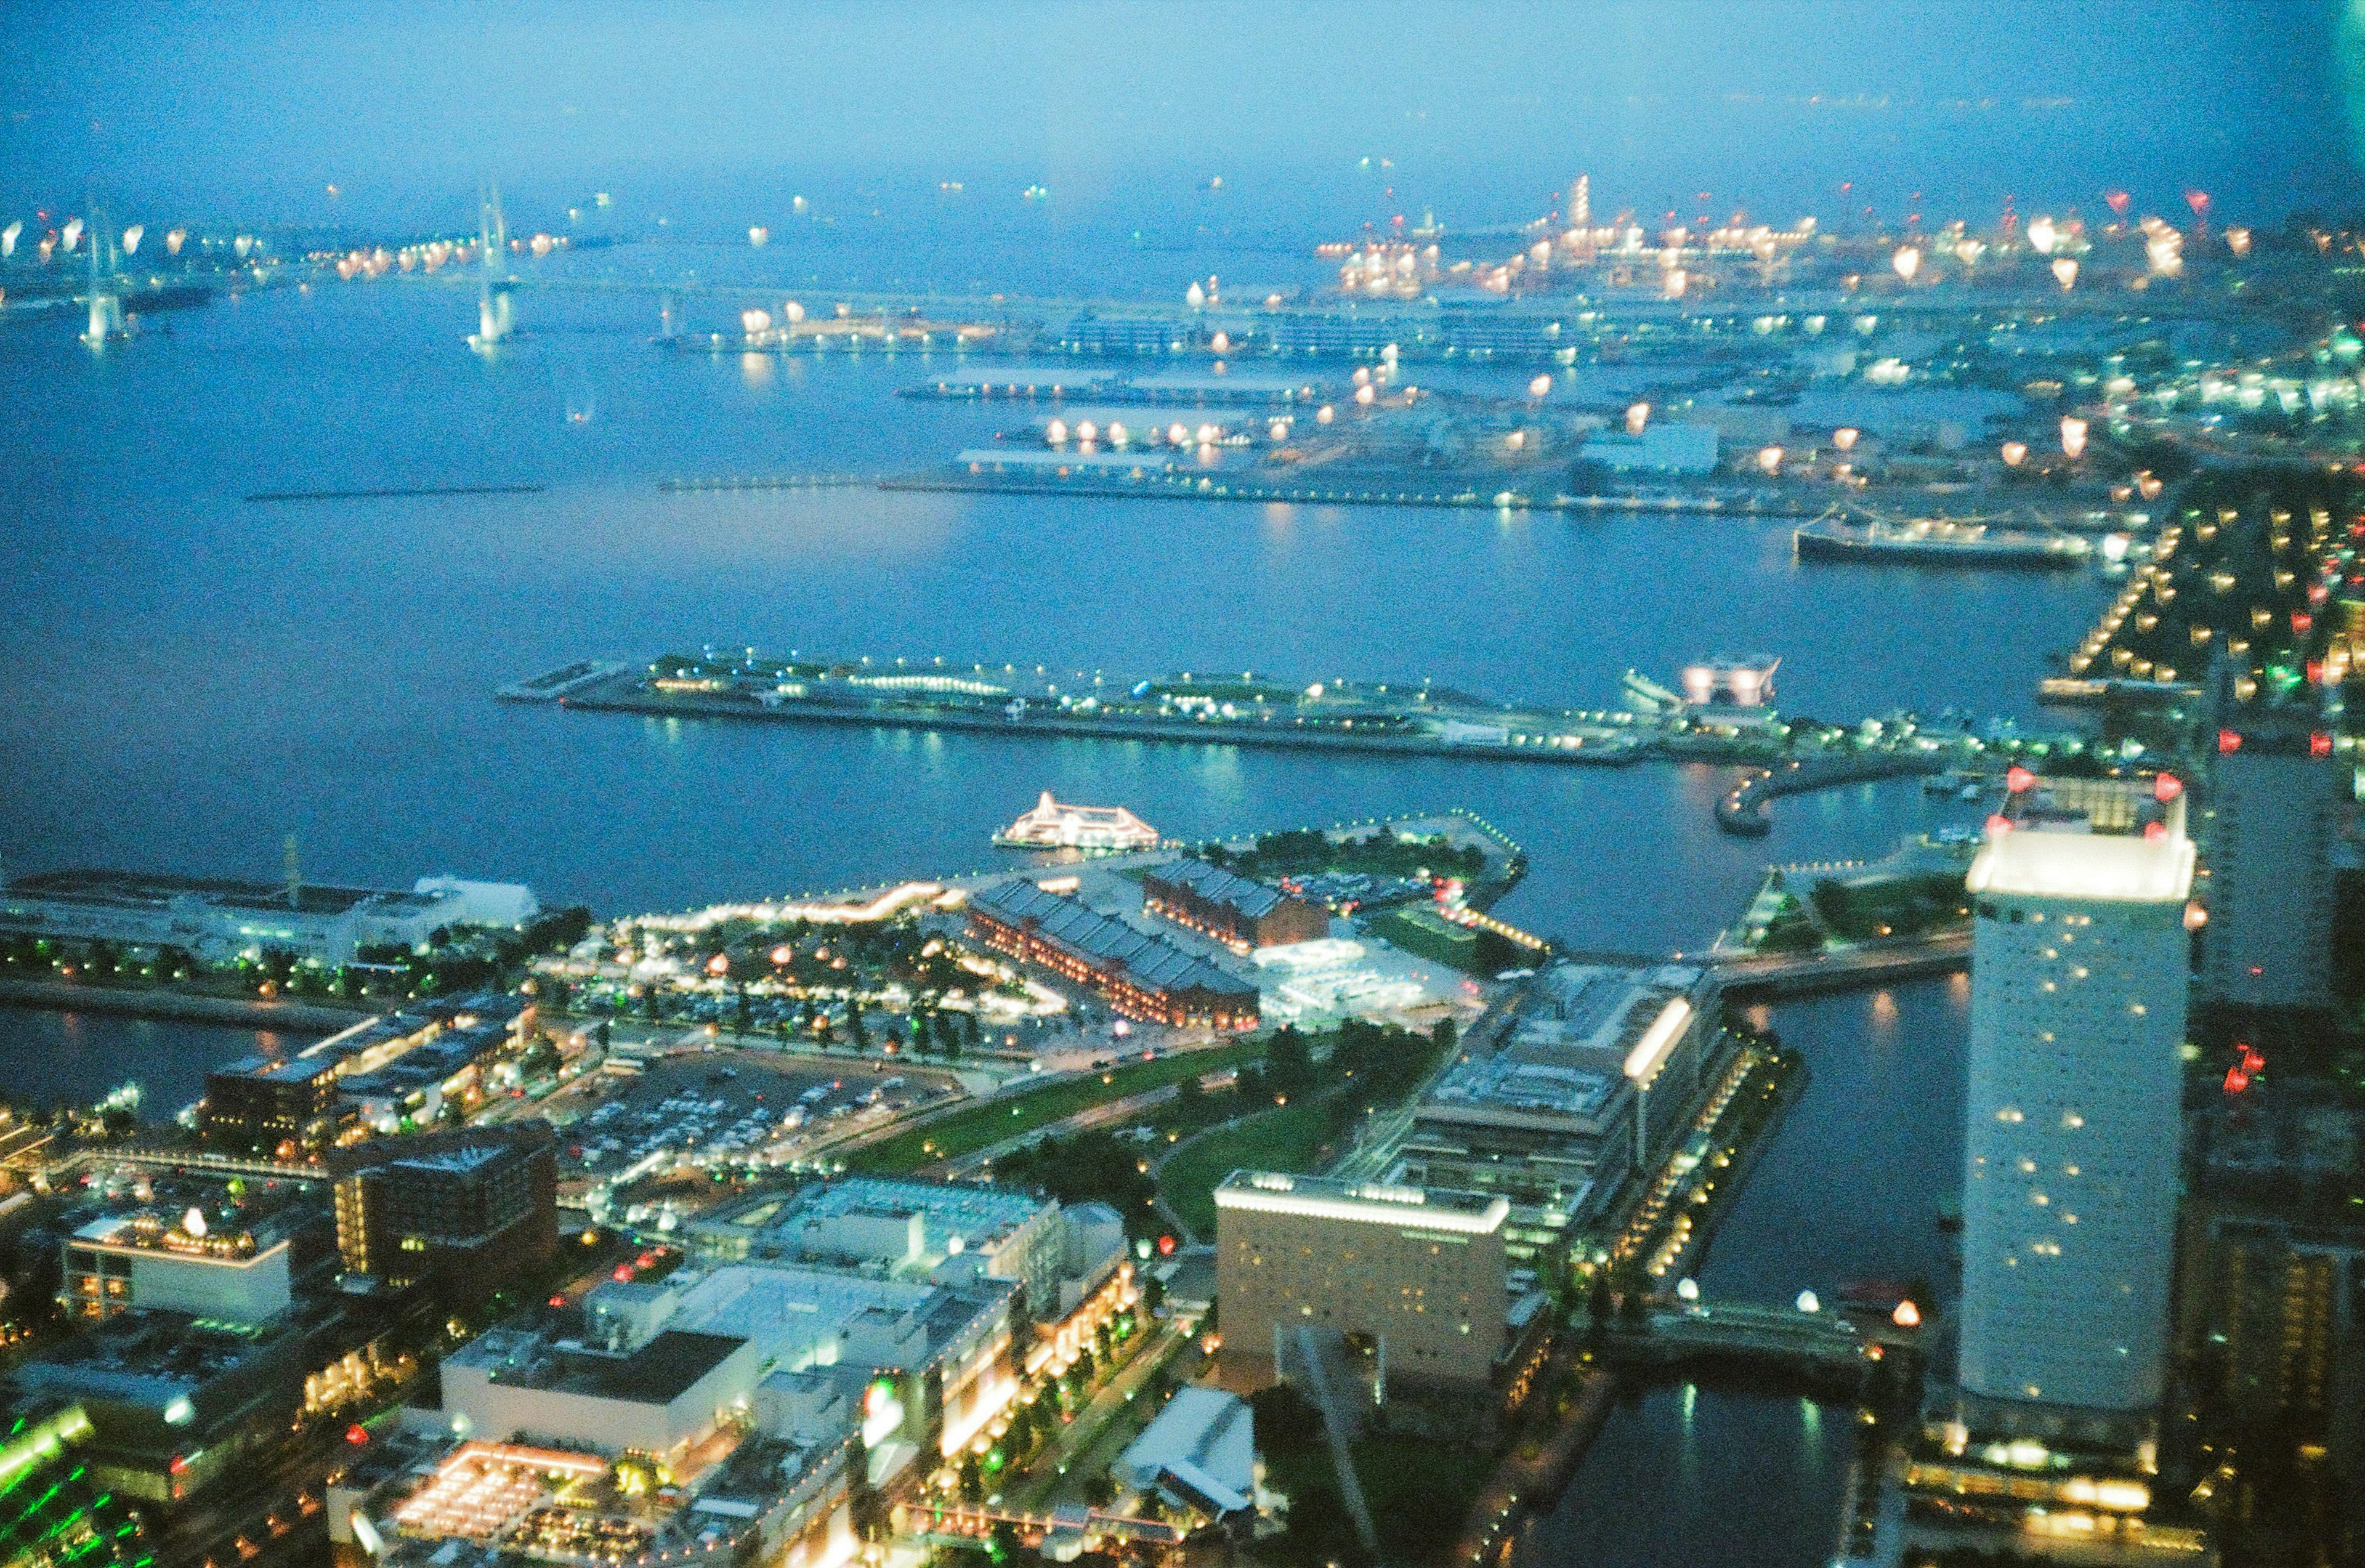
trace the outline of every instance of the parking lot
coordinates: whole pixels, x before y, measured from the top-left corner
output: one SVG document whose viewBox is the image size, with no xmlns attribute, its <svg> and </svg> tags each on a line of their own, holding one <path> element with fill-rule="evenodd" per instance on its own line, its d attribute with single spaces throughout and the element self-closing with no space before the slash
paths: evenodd
<svg viewBox="0 0 2365 1568">
<path fill-rule="evenodd" d="M 620 1044 L 615 1053 L 638 1068 L 611 1066 L 588 1074 L 544 1103 L 543 1110 L 561 1126 L 561 1179 L 616 1183 L 686 1166 L 768 1166 L 790 1162 L 814 1143 L 936 1102 L 958 1091 L 950 1074 L 892 1062 L 856 1063 L 746 1049 L 696 1047 L 644 1057 Z"/>
</svg>

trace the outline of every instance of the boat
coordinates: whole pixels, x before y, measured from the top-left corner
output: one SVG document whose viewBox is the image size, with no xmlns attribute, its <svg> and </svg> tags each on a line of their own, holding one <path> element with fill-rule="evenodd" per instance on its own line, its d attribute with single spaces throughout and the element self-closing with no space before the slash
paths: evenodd
<svg viewBox="0 0 2365 1568">
<path fill-rule="evenodd" d="M 1058 801 L 1047 790 L 1035 806 L 1004 829 L 993 834 L 992 842 L 998 847 L 1030 849 L 1075 849 L 1089 853 L 1119 853 L 1154 848 L 1161 842 L 1158 831 L 1124 807 L 1084 806 Z"/>
<path fill-rule="evenodd" d="M 2059 569 L 2080 566 L 2091 554 L 2091 543 L 2079 536 L 2055 532 L 1995 527 L 1984 521 L 1923 518 L 1898 521 L 1877 518 L 1860 522 L 1828 514 L 1794 530 L 1794 550 L 1799 558 L 1861 561 L 1900 560 L 1922 564 Z"/>
</svg>

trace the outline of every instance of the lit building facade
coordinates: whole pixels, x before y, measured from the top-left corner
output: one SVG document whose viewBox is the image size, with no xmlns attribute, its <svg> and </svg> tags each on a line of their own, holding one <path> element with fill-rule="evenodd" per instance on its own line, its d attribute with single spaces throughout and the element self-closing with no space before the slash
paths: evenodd
<svg viewBox="0 0 2365 1568">
<path fill-rule="evenodd" d="M 440 1273 L 464 1274 L 481 1266 L 491 1275 L 506 1276 L 548 1260 L 555 1249 L 556 1174 L 554 1138 L 545 1123 L 521 1123 L 508 1128 L 433 1140 L 442 1147 L 403 1148 L 384 1162 L 346 1175 L 335 1184 L 335 1205 L 339 1255 L 346 1271 L 393 1285 L 408 1285 Z"/>
<path fill-rule="evenodd" d="M 2034 785 L 2016 793 L 2007 816 L 1994 822 L 1967 879 L 1975 912 L 1959 1380 L 1974 1426 L 2101 1439 L 2109 1430 L 2147 1429 L 2162 1396 L 2178 1194 L 2179 1104 L 2190 970 L 2186 914 L 2194 865 L 2180 790 L 2163 779 L 2163 801 L 2114 783 Z"/>
<path fill-rule="evenodd" d="M 1374 1346 L 1382 1384 L 1460 1392 L 1488 1389 L 1509 1346 L 1508 1295 L 1504 1231 L 1510 1206 L 1502 1196 L 1341 1182 L 1319 1177 L 1236 1172 L 1216 1188 L 1218 1307 L 1223 1332 L 1218 1368 L 1227 1385 L 1250 1391 L 1277 1382 L 1287 1337 L 1301 1327 L 1335 1331 Z"/>
<path fill-rule="evenodd" d="M 967 909 L 970 934 L 988 948 L 1019 961 L 1035 964 L 1094 991 L 1119 1014 L 1149 1022 L 1225 1030 L 1252 1029 L 1259 1021 L 1257 987 L 1072 898 L 1052 893 L 1032 882 L 1022 880 L 973 894 Z"/>
<path fill-rule="evenodd" d="M 1246 954 L 1252 949 L 1323 939 L 1329 935 L 1329 916 L 1326 909 L 1193 857 L 1144 874 L 1145 910 Z"/>
<path fill-rule="evenodd" d="M 248 1232 L 208 1233 L 201 1217 L 169 1222 L 151 1212 L 111 1216 L 85 1224 L 63 1243 L 63 1304 L 73 1316 L 98 1320 L 132 1309 L 170 1311 L 246 1327 L 261 1326 L 286 1311 L 292 1298 L 288 1240 Z"/>
<path fill-rule="evenodd" d="M 1117 852 L 1156 848 L 1160 837 L 1157 830 L 1124 807 L 1093 807 L 1059 802 L 1046 790 L 1036 805 L 994 837 L 997 844 L 1011 847 L 1061 848 Z"/>
</svg>

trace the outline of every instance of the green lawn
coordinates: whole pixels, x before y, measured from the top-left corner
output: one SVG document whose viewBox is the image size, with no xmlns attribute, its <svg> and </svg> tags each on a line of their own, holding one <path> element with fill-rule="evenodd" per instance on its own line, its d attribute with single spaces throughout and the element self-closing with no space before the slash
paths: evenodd
<svg viewBox="0 0 2365 1568">
<path fill-rule="evenodd" d="M 1281 1106 L 1210 1135 L 1177 1153 L 1160 1170 L 1160 1190 L 1168 1202 L 1202 1240 L 1213 1239 L 1215 1228 L 1214 1187 L 1235 1169 L 1254 1169 L 1306 1173 L 1315 1169 L 1329 1135 L 1325 1105 L 1318 1101 Z"/>
<path fill-rule="evenodd" d="M 1442 1562 L 1494 1469 L 1494 1455 L 1484 1449 L 1401 1436 L 1384 1435 L 1365 1437 L 1353 1444 L 1354 1465 L 1385 1555 L 1391 1562 Z"/>
<path fill-rule="evenodd" d="M 1010 1099 L 977 1105 L 856 1150 L 846 1161 L 853 1170 L 882 1174 L 907 1172 L 935 1159 L 958 1159 L 1105 1103 L 1262 1058 L 1267 1048 L 1262 1039 L 1242 1039 L 1211 1048 L 1144 1061 L 1121 1062 L 1103 1072 L 1057 1082 Z"/>
<path fill-rule="evenodd" d="M 1352 1444 L 1354 1466 L 1386 1562 L 1410 1563 L 1442 1562 L 1494 1469 L 1494 1455 L 1485 1449 L 1405 1436 L 1372 1434 Z M 1291 1498 L 1289 1532 L 1273 1543 L 1270 1560 L 1298 1568 L 1368 1563 L 1347 1516 L 1326 1444 L 1319 1438 L 1305 1447 L 1264 1453 L 1270 1483 Z"/>
</svg>

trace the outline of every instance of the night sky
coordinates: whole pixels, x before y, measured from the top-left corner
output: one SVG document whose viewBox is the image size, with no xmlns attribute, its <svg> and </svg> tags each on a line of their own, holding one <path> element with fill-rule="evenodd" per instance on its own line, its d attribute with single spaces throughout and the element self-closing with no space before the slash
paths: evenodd
<svg viewBox="0 0 2365 1568">
<path fill-rule="evenodd" d="M 0 212 L 75 208 L 88 197 L 220 222 L 403 225 L 449 215 L 486 178 L 554 207 L 610 188 L 634 210 L 723 229 L 772 218 L 792 190 L 844 204 L 918 202 L 948 179 L 997 202 L 1038 181 L 1071 210 L 1138 226 L 1178 218 L 1301 226 L 1307 216 L 1375 218 L 1429 207 L 1460 224 L 1529 218 L 1579 169 L 1614 207 L 1765 217 L 1900 220 L 1910 211 L 1990 219 L 2009 193 L 2023 210 L 2099 209 L 2104 188 L 2127 187 L 2144 210 L 2176 212 L 2187 187 L 2210 189 L 2224 218 L 2272 222 L 2296 207 L 2342 212 L 2363 204 L 2343 101 L 2344 11 L 2330 0 L 2123 4 L 2081 0 L 1960 3 L 1487 4 L 629 5 L 614 3 L 83 5 L 0 3 Z"/>
</svg>

